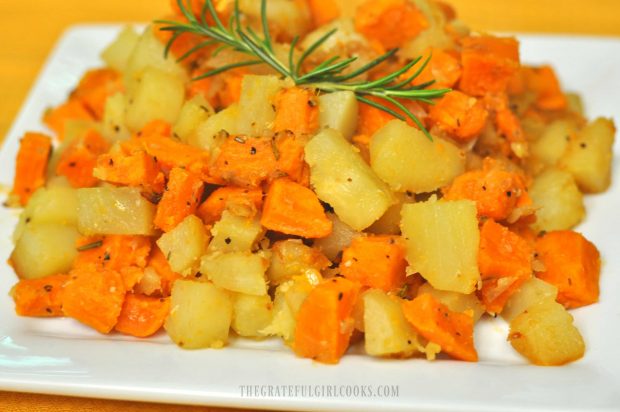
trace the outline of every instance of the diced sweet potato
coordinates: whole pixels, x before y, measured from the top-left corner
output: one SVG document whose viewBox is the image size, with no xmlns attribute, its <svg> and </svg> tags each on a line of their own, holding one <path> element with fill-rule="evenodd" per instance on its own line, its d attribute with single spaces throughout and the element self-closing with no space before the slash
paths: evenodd
<svg viewBox="0 0 620 412">
<path fill-rule="evenodd" d="M 474 346 L 473 337 L 473 331 L 474 321 L 471 315 L 451 311 L 429 294 L 423 294 L 410 301 L 403 301 L 402 306 L 405 317 L 419 334 L 431 342 L 438 344 L 444 352 L 457 359 L 474 362 L 478 360 L 478 356 Z"/>
<path fill-rule="evenodd" d="M 21 316 L 46 317 L 64 316 L 62 311 L 64 286 L 69 279 L 69 275 L 60 274 L 37 279 L 24 279 L 19 281 L 11 291 L 11 295 L 15 303 L 15 310 L 17 314 Z"/>
<path fill-rule="evenodd" d="M 134 266 L 141 268 L 145 267 L 147 263 L 147 259 L 151 250 L 151 241 L 149 237 L 143 236 L 119 235 L 110 235 L 103 237 L 84 237 L 78 240 L 77 246 L 78 254 L 73 267 L 82 269 L 91 268 L 103 268 L 111 270 L 120 270 L 125 267 Z"/>
<path fill-rule="evenodd" d="M 545 110 L 561 110 L 567 108 L 567 98 L 561 89 L 559 81 L 552 67 L 548 66 L 543 66 L 539 67 L 530 67 L 522 69 L 527 89 L 535 93 L 536 97 L 535 105 L 539 108 Z"/>
<path fill-rule="evenodd" d="M 122 277 L 118 271 L 105 269 L 101 270 L 93 269 L 76 269 L 70 273 L 71 279 L 66 283 L 63 300 L 63 311 L 66 316 L 71 317 L 95 329 L 101 333 L 109 333 L 114 327 L 121 312 L 125 296 L 125 289 Z"/>
<path fill-rule="evenodd" d="M 343 278 L 334 278 L 325 281 L 312 290 L 302 304 L 296 318 L 295 338 L 293 348 L 298 356 L 309 358 L 325 363 L 337 363 L 347 349 L 354 326 L 352 315 L 353 308 L 357 300 L 360 286 L 356 283 Z"/>
<path fill-rule="evenodd" d="M 43 120 L 46 125 L 56 133 L 56 135 L 60 141 L 64 141 L 65 127 L 68 120 L 84 120 L 89 121 L 94 119 L 93 114 L 87 110 L 83 103 L 78 99 L 69 99 L 64 103 L 54 108 L 47 110 L 44 116 Z"/>
<path fill-rule="evenodd" d="M 428 27 L 428 22 L 425 16 L 413 3 L 406 0 L 369 0 L 359 6 L 355 18 L 355 24 L 356 30 L 365 35 L 367 38 L 378 41 L 384 48 L 389 49 L 395 48 L 401 46 L 407 41 L 415 37 L 423 30 Z"/>
<path fill-rule="evenodd" d="M 507 219 L 518 204 L 520 198 L 526 194 L 524 178 L 520 175 L 506 170 L 497 162 L 491 159 L 485 159 L 482 170 L 474 170 L 458 176 L 448 188 L 443 191 L 447 200 L 469 199 L 475 201 L 479 216 L 491 218 L 499 221 Z"/>
<path fill-rule="evenodd" d="M 532 259 L 533 251 L 529 243 L 505 227 L 490 219 L 482 225 L 478 261 L 482 282 L 482 288 L 478 293 L 487 311 L 493 313 L 500 313 L 507 301 L 518 289 L 522 284 L 532 276 Z"/>
<path fill-rule="evenodd" d="M 195 213 L 201 200 L 204 187 L 203 183 L 198 177 L 184 169 L 180 168 L 173 168 L 170 173 L 166 189 L 157 207 L 154 224 L 165 232 L 171 230 L 188 216 Z"/>
<path fill-rule="evenodd" d="M 477 137 L 481 132 L 485 124 L 488 114 L 482 102 L 482 101 L 458 91 L 454 91 L 447 94 L 437 102 L 437 104 L 431 107 L 429 114 L 430 119 L 439 129 L 444 131 L 451 137 L 460 142 L 467 142 Z"/>
<path fill-rule="evenodd" d="M 199 207 L 196 214 L 203 220 L 205 224 L 212 224 L 219 220 L 225 210 L 230 210 L 235 214 L 249 217 L 253 217 L 262 209 L 263 199 L 263 194 L 261 189 L 253 189 L 231 186 L 217 188 Z"/>
<path fill-rule="evenodd" d="M 482 96 L 488 93 L 500 93 L 505 91 L 511 79 L 519 67 L 519 43 L 513 38 L 503 38 L 485 35 L 465 37 L 462 41 L 463 48 L 461 58 L 463 70 L 459 88 L 466 93 L 475 96 Z"/>
<path fill-rule="evenodd" d="M 340 266 L 340 272 L 344 277 L 358 282 L 362 285 L 383 290 L 387 292 L 402 288 L 405 283 L 405 279 L 407 263 L 405 246 L 401 238 L 396 236 L 368 236 L 355 238 L 350 246 L 344 249 Z"/>
<path fill-rule="evenodd" d="M 558 302 L 569 308 L 574 308 L 591 304 L 597 302 L 599 296 L 600 256 L 597 248 L 582 235 L 576 232 L 566 230 L 550 232 L 539 238 L 536 243 L 536 251 L 545 268 L 543 272 L 537 273 L 538 277 L 558 288 Z"/>
<path fill-rule="evenodd" d="M 230 136 L 222 143 L 220 154 L 215 160 L 210 170 L 211 175 L 229 184 L 245 187 L 255 188 L 270 177 L 276 169 L 276 158 L 272 139 L 261 137 Z"/>
<path fill-rule="evenodd" d="M 328 236 L 332 229 L 332 222 L 328 219 L 318 198 L 312 190 L 287 179 L 278 179 L 271 184 L 266 196 L 261 219 L 261 224 L 268 229 L 288 234 L 310 238 L 320 238 Z"/>
<path fill-rule="evenodd" d="M 88 130 L 83 136 L 71 142 L 61 155 L 56 171 L 58 175 L 65 176 L 73 187 L 78 188 L 93 187 L 98 183 L 98 179 L 92 173 L 96 165 L 98 156 L 106 152 L 109 148 L 109 144 L 102 135 L 93 130 Z"/>
<path fill-rule="evenodd" d="M 315 132 L 318 127 L 318 117 L 319 113 L 318 102 L 313 90 L 297 87 L 290 88 L 281 90 L 276 96 L 274 103 L 276 114 L 273 129 L 275 132 L 290 131 L 297 135 L 311 134 Z"/>
<path fill-rule="evenodd" d="M 152 335 L 158 331 L 162 326 L 170 310 L 170 299 L 144 296 L 130 293 L 126 297 L 120 314 L 115 329 L 121 333 L 137 337 L 147 337 Z"/>
<path fill-rule="evenodd" d="M 18 197 L 19 201 L 22 206 L 26 205 L 29 199 L 36 190 L 45 184 L 45 175 L 49 157 L 51 150 L 51 138 L 45 135 L 38 133 L 26 133 L 20 143 L 20 147 L 17 155 L 14 181 L 12 193 Z"/>
</svg>

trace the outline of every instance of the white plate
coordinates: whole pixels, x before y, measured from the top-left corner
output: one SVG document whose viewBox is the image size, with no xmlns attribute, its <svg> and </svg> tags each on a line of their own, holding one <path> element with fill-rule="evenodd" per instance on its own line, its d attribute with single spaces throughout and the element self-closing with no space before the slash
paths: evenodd
<svg viewBox="0 0 620 412">
<path fill-rule="evenodd" d="M 70 395 L 177 403 L 299 410 L 516 411 L 529 410 L 582 411 L 616 410 L 620 409 L 620 278 L 620 215 L 616 212 L 620 203 L 619 166 L 614 172 L 616 182 L 611 192 L 587 198 L 588 217 L 579 229 L 601 249 L 604 263 L 601 284 L 601 303 L 572 312 L 587 343 L 586 358 L 564 367 L 550 368 L 531 366 L 515 353 L 506 341 L 507 327 L 501 320 L 483 322 L 475 332 L 481 362 L 474 364 L 445 360 L 431 363 L 423 360 L 376 360 L 356 353 L 345 357 L 338 366 L 326 366 L 298 358 L 275 341 L 259 343 L 237 341 L 224 350 L 183 351 L 169 343 L 165 336 L 142 341 L 116 335 L 102 336 L 69 319 L 27 319 L 14 316 L 12 300 L 6 295 L 16 279 L 8 265 L 0 267 L 0 389 Z M 599 38 L 536 36 L 522 36 L 522 59 L 529 63 L 554 63 L 565 88 L 583 93 L 589 116 L 610 116 L 620 120 L 620 106 L 616 100 L 620 88 L 620 40 Z M 67 32 L 49 59 L 0 152 L 0 183 L 10 187 L 19 137 L 27 130 L 44 129 L 38 120 L 46 107 L 62 102 L 86 69 L 99 65 L 98 53 L 115 35 L 119 26 L 79 26 Z M 319 392 L 319 385 L 342 385 L 346 396 L 347 386 L 360 388 L 398 387 L 398 397 L 293 396 L 309 385 Z M 16 213 L 2 208 L 0 212 L 0 261 L 5 263 L 12 247 L 10 239 Z M 282 392 L 250 397 L 242 396 L 241 385 L 268 385 Z"/>
</svg>

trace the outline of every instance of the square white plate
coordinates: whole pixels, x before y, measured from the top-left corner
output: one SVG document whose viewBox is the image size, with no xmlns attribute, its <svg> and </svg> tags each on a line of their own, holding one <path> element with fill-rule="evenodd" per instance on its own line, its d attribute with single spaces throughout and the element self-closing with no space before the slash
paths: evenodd
<svg viewBox="0 0 620 412">
<path fill-rule="evenodd" d="M 326 366 L 298 358 L 275 341 L 260 342 L 236 341 L 224 350 L 183 351 L 169 343 L 165 336 L 141 341 L 117 335 L 102 336 L 69 319 L 39 319 L 19 318 L 14 314 L 12 301 L 7 295 L 17 278 L 5 263 L 0 264 L 0 390 L 9 390 L 160 402 L 298 410 L 515 411 L 607 411 L 620 409 L 620 254 L 620 216 L 617 212 L 620 202 L 618 154 L 615 150 L 614 187 L 608 193 L 587 197 L 588 219 L 578 228 L 601 249 L 604 263 L 601 284 L 601 303 L 572 312 L 587 344 L 587 352 L 582 360 L 564 367 L 546 368 L 529 365 L 506 343 L 507 327 L 501 320 L 489 320 L 478 325 L 475 336 L 481 362 L 475 364 L 445 360 L 430 362 L 423 360 L 377 360 L 355 353 L 345 357 L 338 366 Z M 620 119 L 620 39 L 531 36 L 521 36 L 523 61 L 530 63 L 552 63 L 558 70 L 563 86 L 582 93 L 590 116 L 605 116 Z M 100 65 L 98 54 L 114 37 L 120 26 L 79 26 L 67 31 L 48 61 L 0 151 L 0 183 L 6 188 L 11 185 L 18 140 L 26 130 L 45 130 L 39 120 L 45 108 L 62 102 L 86 69 Z M 398 396 L 387 397 L 307 396 L 278 396 L 242 397 L 241 385 L 286 385 L 286 390 L 294 391 L 312 385 L 346 385 L 359 385 L 376 389 L 387 386 L 398 388 Z M 16 211 L 0 208 L 0 262 L 5 262 L 12 248 L 10 237 L 16 218 Z"/>
</svg>

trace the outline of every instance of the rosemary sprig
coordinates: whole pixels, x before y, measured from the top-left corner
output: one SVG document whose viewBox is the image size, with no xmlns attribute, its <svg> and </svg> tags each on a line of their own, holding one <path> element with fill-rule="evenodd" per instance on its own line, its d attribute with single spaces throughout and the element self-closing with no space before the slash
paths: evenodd
<svg viewBox="0 0 620 412">
<path fill-rule="evenodd" d="M 409 110 L 400 100 L 410 100 L 433 104 L 433 100 L 440 98 L 452 89 L 428 89 L 435 81 L 430 81 L 411 87 L 411 82 L 416 79 L 428 64 L 432 56 L 426 59 L 414 73 L 404 80 L 398 80 L 423 59 L 418 57 L 401 68 L 373 81 L 355 80 L 361 76 L 393 57 L 398 49 L 392 49 L 368 63 L 346 74 L 342 74 L 358 59 L 356 57 L 344 58 L 337 56 L 328 59 L 310 70 L 303 72 L 305 61 L 328 40 L 336 33 L 337 29 L 329 31 L 304 50 L 299 58 L 295 61 L 295 48 L 299 41 L 298 37 L 294 38 L 290 46 L 287 63 L 280 61 L 274 52 L 273 41 L 268 27 L 267 16 L 267 0 L 261 0 L 262 38 L 251 27 L 242 27 L 238 0 L 235 0 L 233 12 L 227 26 L 220 20 L 212 0 L 206 0 L 199 17 L 195 15 L 191 7 L 183 0 L 176 1 L 187 22 L 164 20 L 156 21 L 164 26 L 159 30 L 170 31 L 172 35 L 164 50 L 167 57 L 173 43 L 184 33 L 191 33 L 205 38 L 205 41 L 194 47 L 177 59 L 183 61 L 202 48 L 216 44 L 220 46 L 217 52 L 227 49 L 235 51 L 248 56 L 248 60 L 227 64 L 204 73 L 193 80 L 198 80 L 239 67 L 261 64 L 268 65 L 281 75 L 290 79 L 295 85 L 314 88 L 323 93 L 330 93 L 340 91 L 352 91 L 358 100 L 390 114 L 404 121 L 409 118 L 432 140 L 431 135 L 414 113 Z M 211 26 L 207 20 L 208 16 L 214 22 Z M 396 107 L 399 112 L 391 108 Z"/>
</svg>

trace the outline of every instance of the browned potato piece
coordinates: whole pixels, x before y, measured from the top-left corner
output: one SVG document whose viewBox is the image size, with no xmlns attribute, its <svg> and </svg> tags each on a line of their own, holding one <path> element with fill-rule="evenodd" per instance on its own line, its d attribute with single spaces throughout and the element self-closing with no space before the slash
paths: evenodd
<svg viewBox="0 0 620 412">
<path fill-rule="evenodd" d="M 573 318 L 562 305 L 553 301 L 547 301 L 531 307 L 516 317 L 510 324 L 510 331 L 508 339 L 514 348 L 533 363 L 538 365 L 553 366 L 563 365 L 581 358 L 585 350 L 585 345 L 581 334 L 573 324 Z"/>
</svg>

